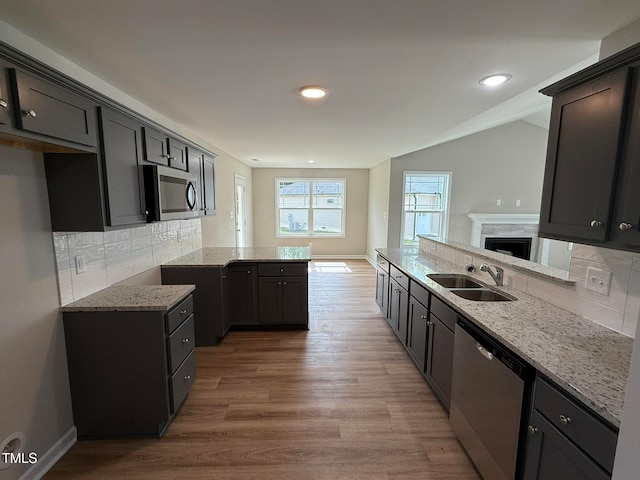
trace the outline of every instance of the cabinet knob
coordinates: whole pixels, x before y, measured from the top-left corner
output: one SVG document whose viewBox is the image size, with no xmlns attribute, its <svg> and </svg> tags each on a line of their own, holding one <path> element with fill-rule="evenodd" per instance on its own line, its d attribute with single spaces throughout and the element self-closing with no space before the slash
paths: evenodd
<svg viewBox="0 0 640 480">
<path fill-rule="evenodd" d="M 282 268 L 280 268 L 280 272 L 283 273 L 284 271 L 284 269 Z"/>
<path fill-rule="evenodd" d="M 625 231 L 630 229 L 632 228 L 632 224 L 624 222 L 619 224 L 619 228 L 621 231 Z"/>
<path fill-rule="evenodd" d="M 8 103 L 3 99 L 0 99 L 0 107 L 5 108 L 7 108 L 8 107 Z"/>
<path fill-rule="evenodd" d="M 428 318 L 427 317 L 426 315 L 421 315 L 421 317 L 420 318 L 424 320 Z"/>
<path fill-rule="evenodd" d="M 177 160 L 176 159 L 176 157 L 174 156 L 167 156 L 167 158 L 171 161 Z"/>
<path fill-rule="evenodd" d="M 433 325 L 433 322 L 431 321 L 427 321 L 426 324 L 429 328 L 430 327 Z"/>
<path fill-rule="evenodd" d="M 23 110 L 23 114 L 26 116 L 29 116 L 34 118 L 38 115 L 36 113 L 33 109 L 29 109 L 27 110 Z"/>
<path fill-rule="evenodd" d="M 189 338 L 184 338 L 182 341 L 183 344 L 188 344 L 189 342 Z"/>
<path fill-rule="evenodd" d="M 181 309 L 180 314 L 183 315 L 187 313 L 187 310 L 185 309 L 183 310 L 182 311 Z"/>
<path fill-rule="evenodd" d="M 287 284 L 286 280 L 284 283 L 283 281 L 283 286 L 286 286 Z"/>
<path fill-rule="evenodd" d="M 529 425 L 528 428 L 528 432 L 531 434 L 536 434 L 538 432 L 538 428 L 532 425 Z"/>
<path fill-rule="evenodd" d="M 142 214 L 146 216 L 150 215 L 149 214 L 149 211 L 148 210 L 144 210 L 143 212 L 142 210 Z"/>
<path fill-rule="evenodd" d="M 247 273 L 249 276 L 251 274 L 251 270 L 248 270 Z"/>
<path fill-rule="evenodd" d="M 189 381 L 191 379 L 191 375 L 187 375 L 184 377 L 185 381 Z"/>
<path fill-rule="evenodd" d="M 282 285 L 282 282 L 278 282 L 278 285 Z"/>
<path fill-rule="evenodd" d="M 568 425 L 572 423 L 572 418 L 561 414 L 560 417 L 560 423 L 564 425 Z"/>
<path fill-rule="evenodd" d="M 593 220 L 590 222 L 590 226 L 593 228 L 598 228 L 602 226 L 602 222 L 601 222 L 597 220 Z"/>
</svg>

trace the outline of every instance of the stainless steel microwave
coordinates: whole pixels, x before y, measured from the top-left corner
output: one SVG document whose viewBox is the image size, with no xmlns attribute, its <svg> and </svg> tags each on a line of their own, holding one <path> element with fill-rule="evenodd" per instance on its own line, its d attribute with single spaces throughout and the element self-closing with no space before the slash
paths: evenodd
<svg viewBox="0 0 640 480">
<path fill-rule="evenodd" d="M 161 221 L 193 218 L 200 216 L 198 201 L 198 177 L 190 173 L 163 166 L 151 165 L 143 165 L 146 201 L 150 221 Z"/>
</svg>

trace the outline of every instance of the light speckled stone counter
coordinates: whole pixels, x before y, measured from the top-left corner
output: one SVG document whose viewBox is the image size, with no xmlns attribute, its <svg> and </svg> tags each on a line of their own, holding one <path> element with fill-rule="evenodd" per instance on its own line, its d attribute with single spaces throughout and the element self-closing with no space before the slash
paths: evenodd
<svg viewBox="0 0 640 480">
<path fill-rule="evenodd" d="M 111 286 L 60 308 L 62 312 L 112 311 L 148 311 L 152 310 L 161 311 L 168 310 L 189 294 L 195 290 L 195 285 L 132 285 L 127 286 Z"/>
<path fill-rule="evenodd" d="M 195 267 L 200 266 L 205 267 L 214 266 L 218 266 L 222 267 L 232 262 L 240 262 L 244 261 L 251 262 L 286 262 L 290 261 L 305 262 L 311 260 L 311 253 L 309 247 L 277 247 L 243 248 L 206 247 L 184 255 L 162 265 L 164 267 Z"/>
<path fill-rule="evenodd" d="M 434 293 L 489 334 L 569 392 L 615 426 L 619 427 L 621 419 L 633 343 L 632 339 L 510 287 L 494 287 L 489 277 L 481 273 L 470 274 L 463 269 L 442 259 L 421 254 L 417 248 L 405 249 L 376 249 L 379 253 Z M 479 302 L 462 299 L 425 276 L 432 273 L 452 273 L 467 274 L 494 288 L 504 291 L 519 300 L 511 302 Z"/>
</svg>

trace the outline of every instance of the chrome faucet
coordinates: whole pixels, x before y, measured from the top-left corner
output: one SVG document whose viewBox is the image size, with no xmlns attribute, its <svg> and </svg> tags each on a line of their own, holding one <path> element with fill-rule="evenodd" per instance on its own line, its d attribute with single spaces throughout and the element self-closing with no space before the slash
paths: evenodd
<svg viewBox="0 0 640 480">
<path fill-rule="evenodd" d="M 490 265 L 484 263 L 480 265 L 480 270 L 483 271 L 488 272 L 496 283 L 497 286 L 503 286 L 504 272 L 503 268 L 495 265 L 492 266 L 496 269 L 496 273 L 493 272 Z"/>
</svg>

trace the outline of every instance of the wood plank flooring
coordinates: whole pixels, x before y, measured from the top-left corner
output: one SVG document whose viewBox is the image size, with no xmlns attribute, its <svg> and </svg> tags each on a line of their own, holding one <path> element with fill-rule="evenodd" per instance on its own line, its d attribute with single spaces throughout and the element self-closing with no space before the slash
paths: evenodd
<svg viewBox="0 0 640 480">
<path fill-rule="evenodd" d="M 48 480 L 113 479 L 142 480 L 184 479 L 339 480 L 476 480 L 480 478 L 451 431 L 447 416 L 380 313 L 374 299 L 375 270 L 365 261 L 342 261 L 327 265 L 323 262 L 312 262 L 310 274 L 310 331 L 230 332 L 219 347 L 197 347 L 197 379 L 179 414 L 161 439 L 79 441 L 44 478 Z"/>
</svg>

